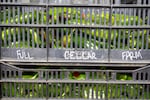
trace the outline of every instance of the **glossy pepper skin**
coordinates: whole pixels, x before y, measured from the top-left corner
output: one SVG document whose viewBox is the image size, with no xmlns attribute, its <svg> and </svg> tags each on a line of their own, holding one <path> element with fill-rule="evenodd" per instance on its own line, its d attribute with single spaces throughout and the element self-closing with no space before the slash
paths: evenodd
<svg viewBox="0 0 150 100">
<path fill-rule="evenodd" d="M 78 76 L 79 78 L 80 73 L 76 71 L 74 73 L 73 71 L 73 76 L 77 78 Z"/>
</svg>

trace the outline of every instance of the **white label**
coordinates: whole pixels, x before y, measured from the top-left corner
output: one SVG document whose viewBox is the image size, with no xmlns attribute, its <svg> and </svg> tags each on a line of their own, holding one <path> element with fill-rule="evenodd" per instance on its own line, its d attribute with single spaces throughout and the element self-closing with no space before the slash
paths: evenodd
<svg viewBox="0 0 150 100">
<path fill-rule="evenodd" d="M 25 52 L 24 50 L 17 50 L 16 53 L 17 55 L 17 59 L 24 60 L 30 60 L 35 58 L 31 57 L 29 52 Z"/>
<path fill-rule="evenodd" d="M 143 59 L 142 55 L 141 54 L 141 50 L 137 51 L 128 51 L 122 52 L 122 60 L 134 60 Z"/>
<path fill-rule="evenodd" d="M 69 50 L 71 51 L 65 51 L 64 56 L 65 59 L 70 60 L 68 59 L 73 60 L 85 60 L 89 59 L 93 60 L 97 59 L 96 56 L 95 52 L 91 51 L 75 51 L 71 50 L 73 51 Z"/>
</svg>

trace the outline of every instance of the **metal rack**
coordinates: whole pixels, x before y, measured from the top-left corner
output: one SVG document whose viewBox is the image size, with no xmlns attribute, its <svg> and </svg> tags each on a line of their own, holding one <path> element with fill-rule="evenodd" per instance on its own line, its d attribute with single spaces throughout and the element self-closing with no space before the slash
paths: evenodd
<svg viewBox="0 0 150 100">
<path fill-rule="evenodd" d="M 105 99 L 111 100 L 128 99 L 133 100 L 146 99 L 146 100 L 150 99 L 150 66 L 145 66 L 145 67 L 133 70 L 106 70 L 84 69 L 35 69 L 21 68 L 4 63 L 1 63 L 1 80 L 0 80 L 2 91 L 1 90 L 2 100 L 9 100 L 13 98 L 15 100 L 33 100 L 37 99 L 42 100 L 50 100 L 62 99 L 64 100 L 81 99 L 85 100 L 90 99 L 102 99 L 107 100 Z M 126 78 L 127 79 L 122 78 L 125 74 Z M 27 76 L 30 75 L 31 77 Z"/>
<path fill-rule="evenodd" d="M 94 63 L 100 64 L 101 63 L 141 63 L 148 64 L 150 61 L 149 49 L 150 41 L 149 35 L 150 23 L 149 2 L 145 0 L 138 0 L 137 4 L 117 4 L 117 2 L 106 0 L 109 4 L 101 0 L 103 2 L 99 2 L 96 0 L 92 3 L 86 2 L 88 3 L 81 2 L 78 4 L 65 3 L 59 4 L 50 0 L 45 1 L 42 3 L 21 3 L 18 1 L 11 2 L 8 0 L 7 2 L 1 1 L 0 5 L 1 7 L 1 25 L 0 23 L 1 31 L 1 61 L 18 62 L 59 62 Z"/>
<path fill-rule="evenodd" d="M 150 0 L 144 0 L 128 0 L 54 0 L 40 0 L 33 2 L 36 0 L 0 0 L 0 100 L 68 100 L 72 100 L 76 99 L 87 100 L 87 99 L 114 100 L 126 99 L 135 100 L 143 99 L 150 100 L 150 22 Z M 99 69 L 103 67 L 104 69 Z"/>
</svg>

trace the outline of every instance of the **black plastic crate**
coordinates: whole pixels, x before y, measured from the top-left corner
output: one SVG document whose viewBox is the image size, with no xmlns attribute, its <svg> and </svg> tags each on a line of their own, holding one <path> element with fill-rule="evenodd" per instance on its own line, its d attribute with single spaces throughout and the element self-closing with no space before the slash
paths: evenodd
<svg viewBox="0 0 150 100">
<path fill-rule="evenodd" d="M 31 62 L 64 62 L 105 63 L 149 63 L 150 61 L 150 21 L 150 1 L 148 0 L 87 0 L 42 0 L 38 1 L 32 0 L 0 0 L 0 20 L 1 60 L 4 61 Z"/>
<path fill-rule="evenodd" d="M 29 99 L 36 100 L 54 100 L 61 99 L 65 100 L 70 99 L 68 100 L 81 99 L 85 100 L 87 99 L 91 99 L 112 100 L 124 100 L 122 99 L 129 100 L 150 100 L 150 66 L 145 66 L 145 67 L 133 70 L 111 70 L 89 69 L 47 69 L 43 68 L 41 69 L 25 68 L 21 68 L 14 66 L 8 64 L 2 63 L 0 69 L 1 69 L 0 76 L 1 74 L 0 81 L 1 91 L 0 89 L 1 100 L 31 100 Z"/>
</svg>

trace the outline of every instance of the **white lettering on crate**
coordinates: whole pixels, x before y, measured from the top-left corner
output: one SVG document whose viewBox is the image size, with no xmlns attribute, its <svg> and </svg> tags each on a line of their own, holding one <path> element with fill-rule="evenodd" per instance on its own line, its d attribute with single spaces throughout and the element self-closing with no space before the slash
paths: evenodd
<svg viewBox="0 0 150 100">
<path fill-rule="evenodd" d="M 64 56 L 65 59 L 70 60 L 68 59 L 73 60 L 85 60 L 89 59 L 93 60 L 97 59 L 96 56 L 95 52 L 91 51 L 75 51 L 71 50 L 73 51 L 69 50 L 67 51 L 65 51 Z"/>
<path fill-rule="evenodd" d="M 128 51 L 122 52 L 122 60 L 135 60 L 142 59 L 143 58 L 141 54 L 141 50 L 137 51 Z"/>
<path fill-rule="evenodd" d="M 17 57 L 17 59 L 24 60 L 30 60 L 34 59 L 34 58 L 30 56 L 30 53 L 23 50 L 18 50 L 16 51 Z"/>
</svg>

